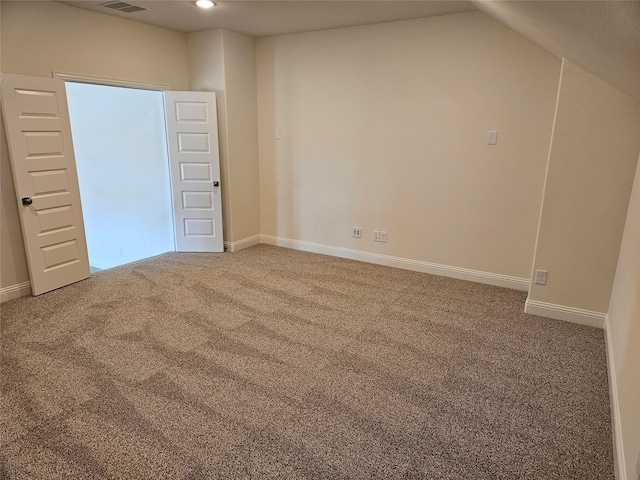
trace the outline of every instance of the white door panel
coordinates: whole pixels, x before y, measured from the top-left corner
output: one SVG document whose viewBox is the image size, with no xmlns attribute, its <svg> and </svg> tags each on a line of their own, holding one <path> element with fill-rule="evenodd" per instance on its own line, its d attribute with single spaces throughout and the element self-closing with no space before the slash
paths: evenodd
<svg viewBox="0 0 640 480">
<path fill-rule="evenodd" d="M 31 279 L 32 293 L 37 295 L 89 277 L 89 266 L 73 147 L 64 85 L 63 81 L 44 78 L 2 74 L 3 110 L 20 215 Z"/>
<path fill-rule="evenodd" d="M 165 92 L 165 110 L 166 114 L 176 239 L 176 250 L 194 252 L 224 252 L 222 221 L 217 121 L 215 92 Z"/>
</svg>

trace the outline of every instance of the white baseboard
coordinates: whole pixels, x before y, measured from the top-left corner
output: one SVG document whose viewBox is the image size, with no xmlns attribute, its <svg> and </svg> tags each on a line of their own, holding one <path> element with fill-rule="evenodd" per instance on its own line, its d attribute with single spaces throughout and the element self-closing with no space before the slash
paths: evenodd
<svg viewBox="0 0 640 480">
<path fill-rule="evenodd" d="M 561 320 L 592 327 L 603 329 L 606 315 L 605 313 L 597 312 L 571 307 L 533 300 L 527 298 L 525 305 L 525 313 Z"/>
<path fill-rule="evenodd" d="M 224 244 L 226 250 L 230 252 L 236 252 L 249 247 L 257 245 L 261 242 L 261 235 L 257 234 L 249 237 L 232 242 L 225 241 Z"/>
<path fill-rule="evenodd" d="M 608 372 L 608 377 L 610 400 L 612 423 L 613 444 L 614 454 L 615 478 L 618 480 L 625 480 L 630 477 L 627 476 L 625 457 L 624 453 L 620 414 L 618 399 L 618 393 L 612 342 L 610 331 L 610 322 L 609 317 L 607 314 L 604 321 L 605 341 Z"/>
<path fill-rule="evenodd" d="M 97 268 L 103 270 L 109 269 L 114 267 L 117 266 L 110 262 L 104 262 L 100 260 L 93 259 L 89 259 L 89 266 Z"/>
<path fill-rule="evenodd" d="M 260 238 L 260 243 L 333 256 L 404 269 L 476 282 L 496 286 L 527 291 L 529 286 L 529 279 L 485 272 L 399 257 L 338 247 L 262 234 Z"/>
<path fill-rule="evenodd" d="M 32 294 L 30 281 L 18 284 L 1 288 L 0 291 L 0 303 L 4 303 L 4 302 Z"/>
</svg>

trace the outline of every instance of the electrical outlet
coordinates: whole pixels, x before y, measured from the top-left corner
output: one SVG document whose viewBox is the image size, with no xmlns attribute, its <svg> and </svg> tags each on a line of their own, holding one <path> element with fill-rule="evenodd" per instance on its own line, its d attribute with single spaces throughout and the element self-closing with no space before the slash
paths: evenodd
<svg viewBox="0 0 640 480">
<path fill-rule="evenodd" d="M 379 242 L 380 240 L 380 232 L 376 230 L 376 231 L 373 232 L 373 241 L 375 242 Z"/>
<path fill-rule="evenodd" d="M 357 238 L 361 238 L 362 236 L 362 228 L 360 227 L 354 227 L 356 226 L 352 227 L 352 237 Z"/>
<path fill-rule="evenodd" d="M 547 279 L 548 271 L 544 270 L 536 270 L 535 277 L 535 284 L 542 285 L 546 285 L 547 283 Z"/>
<path fill-rule="evenodd" d="M 385 243 L 387 242 L 387 232 L 385 231 L 380 231 L 380 235 L 379 239 L 381 239 L 378 241 Z"/>
</svg>

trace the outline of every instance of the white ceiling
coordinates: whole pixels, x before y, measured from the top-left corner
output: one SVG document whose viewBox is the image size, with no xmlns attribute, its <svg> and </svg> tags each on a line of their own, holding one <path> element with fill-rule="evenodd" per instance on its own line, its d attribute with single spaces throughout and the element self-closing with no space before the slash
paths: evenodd
<svg viewBox="0 0 640 480">
<path fill-rule="evenodd" d="M 216 7 L 206 10 L 200 9 L 190 0 L 122 0 L 128 3 L 149 9 L 141 12 L 126 13 L 100 6 L 107 0 L 73 0 L 62 2 L 81 8 L 161 26 L 184 32 L 190 32 L 214 29 L 226 29 L 256 37 L 380 23 L 476 10 L 471 1 L 373 0 L 340 1 L 290 0 L 281 1 L 261 0 L 215 0 Z"/>
<path fill-rule="evenodd" d="M 327 0 L 323 1 L 309 0 L 216 0 L 217 6 L 209 10 L 198 9 L 191 0 L 123 0 L 149 10 L 129 14 L 98 6 L 107 0 L 71 0 L 63 2 L 78 7 L 186 32 L 221 28 L 247 34 L 255 37 L 372 24 L 468 11 L 480 10 L 559 57 L 566 57 L 634 97 L 640 100 L 640 0 L 496 0 L 446 1 L 423 0 Z"/>
</svg>

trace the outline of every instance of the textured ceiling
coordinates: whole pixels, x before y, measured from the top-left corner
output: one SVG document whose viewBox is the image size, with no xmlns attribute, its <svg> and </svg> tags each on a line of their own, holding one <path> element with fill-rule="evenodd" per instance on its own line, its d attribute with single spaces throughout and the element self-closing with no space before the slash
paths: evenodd
<svg viewBox="0 0 640 480">
<path fill-rule="evenodd" d="M 206 10 L 200 9 L 190 0 L 175 1 L 169 0 L 122 0 L 131 4 L 147 8 L 148 10 L 129 14 L 99 6 L 107 0 L 94 1 L 77 0 L 62 2 L 81 8 L 161 26 L 184 32 L 190 32 L 214 29 L 226 29 L 256 37 L 336 28 L 360 25 L 365 25 L 476 10 L 471 1 L 435 1 L 397 0 L 317 1 L 311 0 L 281 1 L 259 0 L 250 1 L 240 0 L 216 0 L 216 7 Z"/>
</svg>

